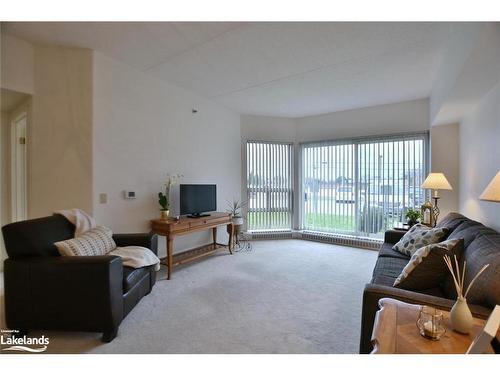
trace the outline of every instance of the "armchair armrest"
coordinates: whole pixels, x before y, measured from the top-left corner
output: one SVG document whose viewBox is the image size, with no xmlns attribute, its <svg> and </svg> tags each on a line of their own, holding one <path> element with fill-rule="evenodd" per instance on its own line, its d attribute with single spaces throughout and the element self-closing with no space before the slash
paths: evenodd
<svg viewBox="0 0 500 375">
<path fill-rule="evenodd" d="M 121 247 L 128 246 L 140 246 L 148 248 L 152 251 L 157 255 L 158 251 L 158 235 L 151 233 L 130 233 L 128 234 L 114 234 L 113 238 L 116 244 Z"/>
<path fill-rule="evenodd" d="M 123 270 L 121 258 L 113 256 L 76 257 L 31 257 L 7 259 L 4 264 L 6 324 L 9 328 L 22 330 L 35 329 L 44 329 L 108 332 L 116 332 L 123 317 Z"/>
<path fill-rule="evenodd" d="M 400 230 L 387 230 L 384 235 L 384 242 L 392 244 L 395 244 L 405 235 L 406 231 Z"/>
<path fill-rule="evenodd" d="M 360 348 L 360 353 L 370 353 L 372 349 L 371 338 L 375 315 L 379 308 L 378 301 L 382 298 L 393 298 L 407 303 L 433 306 L 440 309 L 450 311 L 455 301 L 448 299 L 416 292 L 388 286 L 373 284 L 366 284 L 363 294 L 363 301 L 361 327 Z M 491 311 L 485 307 L 478 305 L 469 305 L 471 311 L 474 316 L 485 319 L 488 317 Z"/>
</svg>

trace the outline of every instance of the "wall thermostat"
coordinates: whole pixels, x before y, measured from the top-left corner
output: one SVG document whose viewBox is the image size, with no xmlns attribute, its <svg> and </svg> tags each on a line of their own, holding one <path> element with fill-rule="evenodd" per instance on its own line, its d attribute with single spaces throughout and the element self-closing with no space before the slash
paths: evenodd
<svg viewBox="0 0 500 375">
<path fill-rule="evenodd" d="M 134 191 L 124 191 L 124 195 L 125 199 L 135 199 L 136 197 L 136 192 Z"/>
</svg>

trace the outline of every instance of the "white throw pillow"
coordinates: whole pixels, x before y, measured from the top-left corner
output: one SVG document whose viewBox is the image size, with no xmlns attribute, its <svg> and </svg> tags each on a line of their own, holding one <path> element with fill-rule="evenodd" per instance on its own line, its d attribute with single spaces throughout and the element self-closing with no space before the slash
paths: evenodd
<svg viewBox="0 0 500 375">
<path fill-rule="evenodd" d="M 393 249 L 401 253 L 411 257 L 418 249 L 425 246 L 443 241 L 449 232 L 449 228 L 432 228 L 419 224 L 415 224 L 401 239 L 401 240 L 394 245 Z"/>
<path fill-rule="evenodd" d="M 80 236 L 69 240 L 57 242 L 55 244 L 61 256 L 96 256 L 105 255 L 116 248 L 116 245 L 112 237 L 112 233 L 111 229 L 102 226 L 98 226 L 87 231 Z"/>
</svg>

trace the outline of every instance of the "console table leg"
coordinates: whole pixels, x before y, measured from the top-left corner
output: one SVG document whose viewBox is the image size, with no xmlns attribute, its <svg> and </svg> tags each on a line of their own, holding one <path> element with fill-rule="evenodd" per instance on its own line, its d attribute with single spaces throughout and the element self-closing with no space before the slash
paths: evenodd
<svg viewBox="0 0 500 375">
<path fill-rule="evenodd" d="M 168 268 L 167 273 L 167 279 L 170 280 L 172 271 L 173 269 L 173 239 L 170 237 L 172 236 L 167 236 L 167 245 L 166 243 L 167 251 Z"/>
<path fill-rule="evenodd" d="M 214 249 L 218 248 L 217 247 L 217 227 L 213 228 L 212 227 L 213 243 Z"/>
<path fill-rule="evenodd" d="M 229 240 L 228 247 L 230 254 L 232 254 L 232 250 L 234 234 L 234 228 L 233 224 L 228 224 L 229 234 Z"/>
</svg>

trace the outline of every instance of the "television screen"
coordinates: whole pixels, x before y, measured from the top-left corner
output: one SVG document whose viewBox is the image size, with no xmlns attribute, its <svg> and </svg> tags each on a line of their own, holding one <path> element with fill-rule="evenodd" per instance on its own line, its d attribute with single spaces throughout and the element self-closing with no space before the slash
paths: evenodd
<svg viewBox="0 0 500 375">
<path fill-rule="evenodd" d="M 205 212 L 216 211 L 216 184 L 180 184 L 180 214 L 184 215 L 188 214 L 193 215 L 198 215 Z"/>
</svg>

